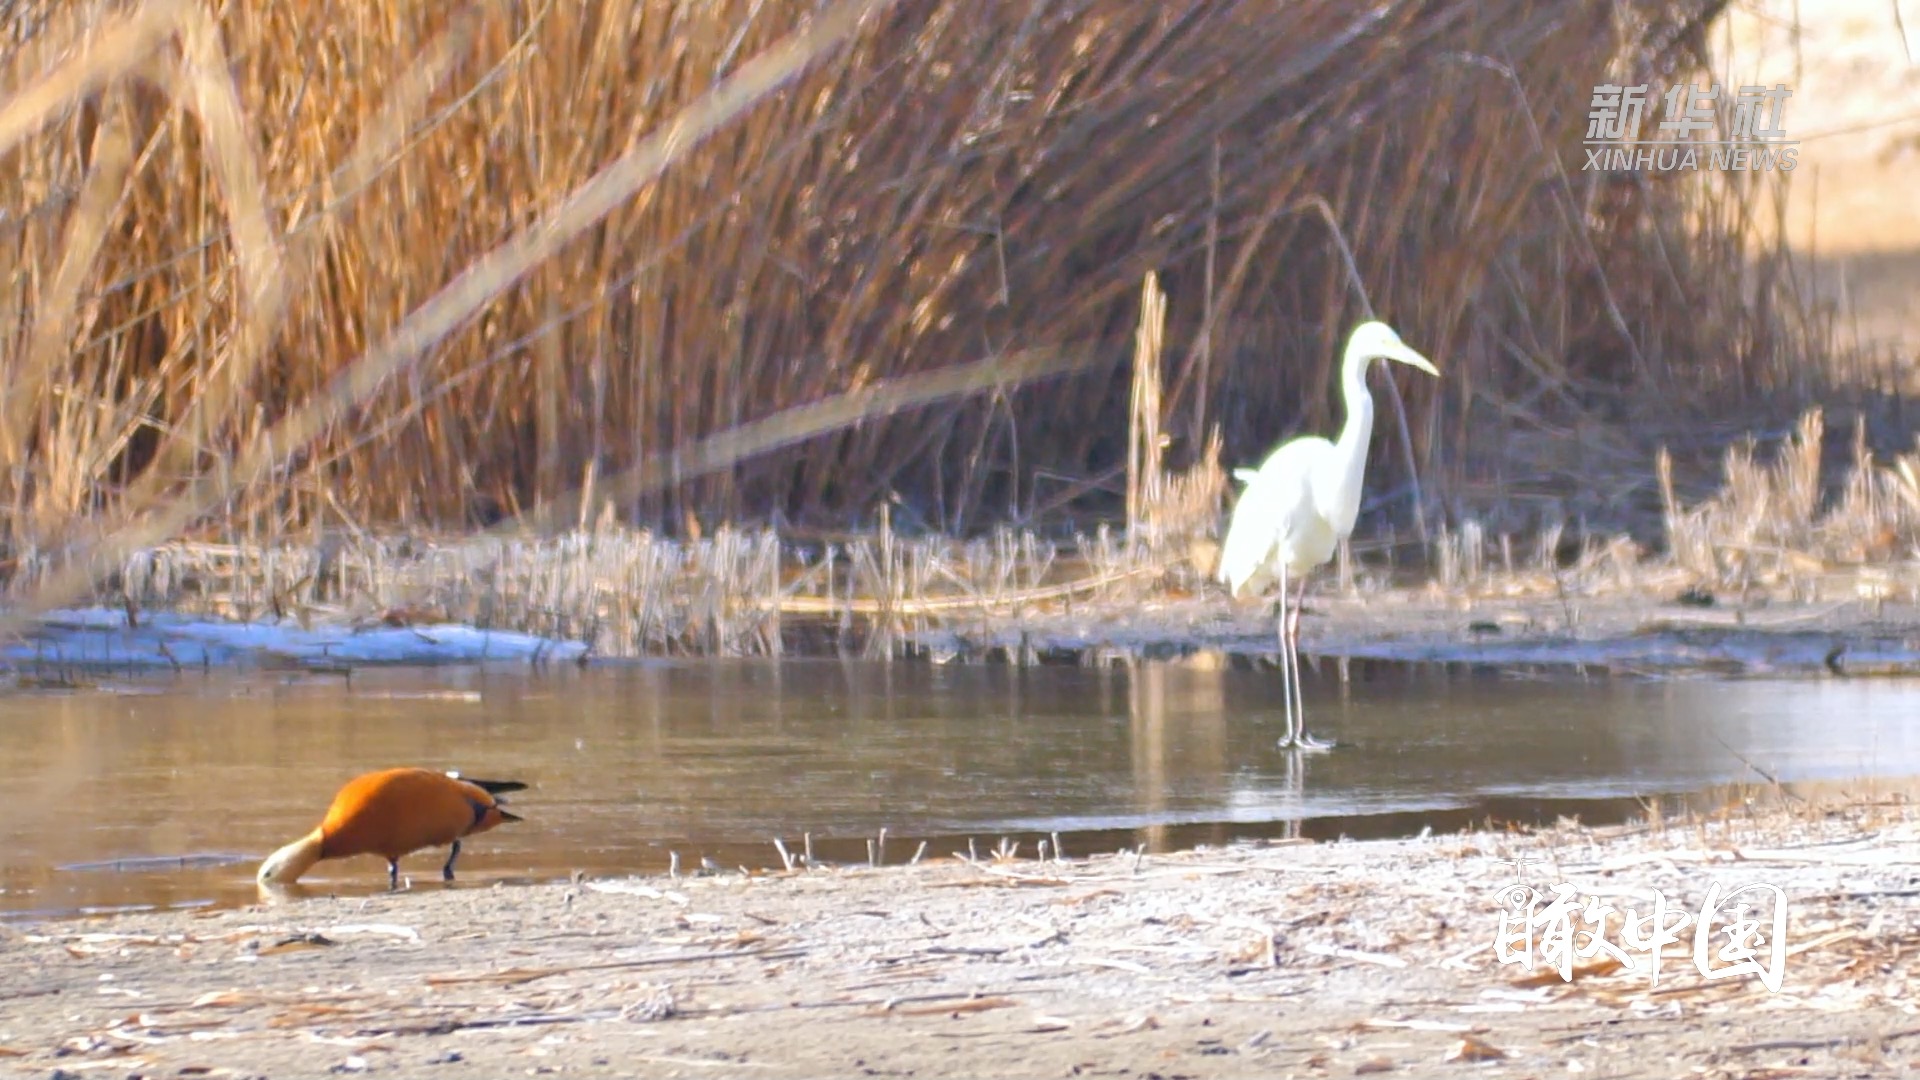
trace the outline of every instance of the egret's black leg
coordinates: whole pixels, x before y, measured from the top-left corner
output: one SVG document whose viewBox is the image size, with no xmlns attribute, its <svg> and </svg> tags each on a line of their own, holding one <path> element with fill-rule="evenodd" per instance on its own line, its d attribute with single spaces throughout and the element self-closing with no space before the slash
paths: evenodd
<svg viewBox="0 0 1920 1080">
<path fill-rule="evenodd" d="M 389 859 L 389 873 L 390 891 L 398 891 L 398 863 L 397 859 Z"/>
<path fill-rule="evenodd" d="M 1303 725 L 1303 719 L 1296 705 L 1297 666 L 1290 629 L 1293 613 L 1288 612 L 1289 584 L 1286 567 L 1282 565 L 1278 570 L 1279 585 L 1277 601 L 1278 613 L 1276 624 L 1279 643 L 1286 725 L 1286 730 L 1278 744 L 1282 749 L 1293 749 L 1297 744 L 1297 737 Z"/>
<path fill-rule="evenodd" d="M 1289 639 L 1288 652 L 1293 659 L 1296 714 L 1300 719 L 1294 735 L 1294 748 L 1305 751 L 1323 751 L 1331 749 L 1334 744 L 1311 736 L 1304 730 L 1304 701 L 1300 694 L 1298 671 L 1297 645 L 1300 616 L 1303 605 L 1307 579 L 1303 574 L 1292 614 L 1288 635 Z"/>
<path fill-rule="evenodd" d="M 1283 747 L 1291 744 L 1294 720 L 1291 687 L 1291 672 L 1288 662 L 1287 612 L 1285 602 L 1285 591 L 1283 587 L 1275 608 L 1275 620 L 1279 667 L 1281 672 L 1285 721 L 1285 729 L 1278 743 Z"/>
<path fill-rule="evenodd" d="M 460 850 L 460 840 L 455 840 L 451 846 L 449 856 L 443 867 L 443 880 L 449 882 L 454 881 L 454 865 Z"/>
</svg>

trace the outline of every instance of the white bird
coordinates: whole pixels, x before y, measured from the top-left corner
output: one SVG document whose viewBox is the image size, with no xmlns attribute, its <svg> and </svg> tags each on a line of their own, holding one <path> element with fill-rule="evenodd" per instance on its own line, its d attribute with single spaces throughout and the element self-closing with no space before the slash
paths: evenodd
<svg viewBox="0 0 1920 1080">
<path fill-rule="evenodd" d="M 1338 543 L 1352 533 L 1360 507 L 1365 466 L 1374 415 L 1366 380 L 1372 360 L 1385 359 L 1405 363 L 1437 377 L 1439 372 L 1427 359 L 1407 346 L 1384 322 L 1368 321 L 1357 326 L 1347 342 L 1342 365 L 1342 388 L 1347 420 L 1336 442 L 1315 436 L 1298 437 L 1278 447 L 1257 470 L 1237 469 L 1233 475 L 1247 485 L 1235 505 L 1222 549 L 1217 577 L 1235 597 L 1258 592 L 1277 577 L 1279 585 L 1278 633 L 1286 695 L 1287 733 L 1279 742 L 1282 747 L 1306 750 L 1326 749 L 1330 746 L 1305 734 L 1297 655 L 1298 618 L 1308 571 L 1330 560 Z M 1288 611 L 1289 579 L 1298 579 L 1299 598 Z"/>
</svg>

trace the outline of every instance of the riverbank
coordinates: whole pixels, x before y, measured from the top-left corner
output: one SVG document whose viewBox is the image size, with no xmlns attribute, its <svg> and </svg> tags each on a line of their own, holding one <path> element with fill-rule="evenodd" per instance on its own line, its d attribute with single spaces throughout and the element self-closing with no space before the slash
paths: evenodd
<svg viewBox="0 0 1920 1080">
<path fill-rule="evenodd" d="M 447 606 L 312 611 L 239 620 L 233 608 L 180 603 L 173 612 L 97 608 L 47 613 L 0 653 L 28 686 L 47 687 L 88 672 L 211 668 L 320 670 L 342 674 L 367 665 L 584 663 L 651 656 L 717 655 L 895 657 L 934 662 L 1101 665 L 1147 659 L 1178 659 L 1197 664 L 1269 664 L 1277 653 L 1270 602 L 1230 600 L 1179 567 L 1088 587 L 1081 597 L 1058 585 L 1049 596 L 896 601 L 884 613 L 869 602 L 847 599 L 838 610 L 805 595 L 708 605 L 706 635 L 688 618 L 658 650 L 600 649 L 605 637 L 590 631 L 587 641 L 487 626 L 486 610 L 463 610 L 473 622 L 449 622 Z M 1302 658 L 1334 675 L 1346 661 L 1455 664 L 1642 674 L 1744 674 L 1863 677 L 1920 674 L 1920 603 L 1910 598 L 1920 567 L 1857 567 L 1780 587 L 1717 594 L 1677 567 L 1651 565 L 1607 584 L 1539 572 L 1490 573 L 1473 584 L 1351 587 L 1324 580 L 1310 595 L 1303 623 Z M 608 598 L 601 604 L 645 607 L 664 622 L 667 606 L 644 597 Z M 554 619 L 500 620 L 551 629 Z M 591 612 L 566 621 L 584 626 Z"/>
<path fill-rule="evenodd" d="M 1231 602 L 1215 579 L 1223 472 L 1211 464 L 1164 480 L 1161 509 L 1122 532 L 1104 525 L 1071 535 L 1005 528 L 969 539 L 895 532 L 886 512 L 873 532 L 803 536 L 731 527 L 678 539 L 620 524 L 611 514 L 564 533 L 455 535 L 322 532 L 273 544 L 174 542 L 137 552 L 92 589 L 93 608 L 18 620 L 26 637 L 0 654 L 23 669 L 178 667 L 203 665 L 342 666 L 519 658 L 539 663 L 652 657 L 817 655 L 986 662 L 1096 664 L 1156 656 L 1272 658 L 1274 626 L 1264 602 Z M 1864 675 L 1920 674 L 1920 546 L 1920 455 L 1902 454 L 1882 466 L 1857 426 L 1851 466 L 1833 476 L 1838 496 L 1823 498 L 1825 419 L 1813 409 L 1764 463 L 1751 445 L 1727 451 L 1720 490 L 1696 502 L 1681 499 L 1664 449 L 1654 468 L 1665 550 L 1653 551 L 1626 534 L 1569 536 L 1565 521 L 1515 535 L 1469 520 L 1410 544 L 1388 535 L 1356 543 L 1311 581 L 1301 653 L 1312 658 L 1646 670 Z M 11 587 L 23 597 L 63 569 L 44 558 L 18 566 Z"/>
<path fill-rule="evenodd" d="M 1866 677 L 1920 674 L 1920 605 L 1819 594 L 1809 599 L 1756 597 L 1718 601 L 1676 573 L 1646 584 L 1576 597 L 1525 587 L 1500 595 L 1425 587 L 1309 597 L 1300 646 L 1304 661 L 1335 673 L 1343 661 L 1453 664 L 1640 674 L 1729 674 Z M 1191 663 L 1271 663 L 1275 654 L 1275 625 L 1268 608 L 1255 604 L 1230 604 L 1218 597 L 1152 600 L 1134 606 L 1032 614 L 1018 621 L 990 618 L 960 620 L 915 636 L 916 648 L 934 660 L 1103 663 L 1132 658 L 1185 658 Z"/>
<path fill-rule="evenodd" d="M 1779 792 L 1784 801 L 1601 830 L 1578 826 L 1350 843 L 1283 843 L 1140 857 L 1124 853 L 1068 861 L 942 857 L 914 865 L 491 887 L 423 885 L 398 895 L 288 899 L 244 910 L 135 915 L 2 927 L 0 1050 L 7 1066 L 32 1075 L 319 1075 L 350 1072 L 611 1075 L 1144 1076 L 1429 1075 L 1465 1060 L 1492 1076 L 1889 1075 L 1920 1065 L 1920 1021 L 1913 1015 L 1920 815 L 1906 798 L 1880 792 L 1821 804 Z M 1645 952 L 1627 952 L 1639 970 L 1582 958 L 1565 981 L 1533 948 L 1534 970 L 1496 960 L 1501 890 L 1514 882 L 1519 858 L 1526 883 L 1644 909 L 1656 890 L 1670 906 L 1698 913 L 1711 886 L 1778 885 L 1788 905 L 1779 991 L 1752 975 L 1704 979 L 1687 927 L 1667 949 L 1655 985 Z M 1721 934 L 1706 961 L 1723 968 Z"/>
</svg>

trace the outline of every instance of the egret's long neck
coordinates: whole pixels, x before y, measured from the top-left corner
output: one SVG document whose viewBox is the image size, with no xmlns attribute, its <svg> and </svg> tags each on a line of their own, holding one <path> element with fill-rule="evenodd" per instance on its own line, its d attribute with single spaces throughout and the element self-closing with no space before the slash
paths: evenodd
<svg viewBox="0 0 1920 1080">
<path fill-rule="evenodd" d="M 1344 424 L 1335 446 L 1335 455 L 1339 465 L 1339 482 L 1336 491 L 1316 493 L 1316 499 L 1322 506 L 1339 537 L 1346 538 L 1355 526 L 1360 506 L 1366 461 L 1374 418 L 1373 403 L 1366 385 L 1366 377 L 1372 358 L 1356 351 L 1350 351 L 1344 358 L 1342 369 L 1342 391 L 1346 412 Z"/>
</svg>

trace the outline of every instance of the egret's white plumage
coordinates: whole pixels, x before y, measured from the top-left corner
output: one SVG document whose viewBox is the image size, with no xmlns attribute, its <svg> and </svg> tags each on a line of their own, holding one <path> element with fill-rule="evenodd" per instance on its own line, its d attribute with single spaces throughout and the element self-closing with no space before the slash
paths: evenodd
<svg viewBox="0 0 1920 1080">
<path fill-rule="evenodd" d="M 1303 594 L 1307 572 L 1330 560 L 1339 542 L 1350 535 L 1358 517 L 1374 407 L 1366 383 L 1367 370 L 1374 359 L 1396 360 L 1437 376 L 1434 365 L 1407 346 L 1385 322 L 1367 321 L 1354 329 L 1344 352 L 1341 381 L 1347 416 L 1337 442 L 1311 435 L 1290 440 L 1275 450 L 1257 470 L 1236 469 L 1233 476 L 1246 484 L 1234 508 L 1222 549 L 1218 577 L 1236 597 L 1262 591 L 1277 578 L 1280 588 L 1279 634 L 1287 696 L 1288 731 L 1281 745 L 1316 749 L 1320 747 L 1304 733 L 1297 660 L 1297 600 L 1289 619 L 1287 587 L 1296 580 Z"/>
</svg>

